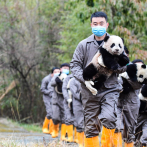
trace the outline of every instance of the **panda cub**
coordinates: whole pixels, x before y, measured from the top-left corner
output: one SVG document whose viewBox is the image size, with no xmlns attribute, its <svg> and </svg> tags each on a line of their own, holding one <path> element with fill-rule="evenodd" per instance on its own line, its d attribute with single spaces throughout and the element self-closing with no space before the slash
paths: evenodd
<svg viewBox="0 0 147 147">
<path fill-rule="evenodd" d="M 67 101 L 68 101 L 68 106 L 71 110 L 72 106 L 72 93 L 70 89 L 70 83 L 72 79 L 73 78 L 71 78 L 68 83 L 67 86 L 67 90 L 69 98 Z"/>
<path fill-rule="evenodd" d="M 147 85 L 145 85 L 147 84 L 143 85 L 143 87 L 142 87 L 140 92 L 139 95 L 140 103 L 140 107 L 139 112 L 142 113 L 146 113 L 147 115 Z"/>
<path fill-rule="evenodd" d="M 140 82 L 138 83 L 143 84 L 147 82 L 147 66 L 144 64 L 136 63 L 134 64 L 129 64 L 127 67 L 127 68 L 126 72 L 130 78 L 133 82 Z"/>
<path fill-rule="evenodd" d="M 91 80 L 94 82 L 94 86 L 92 86 L 98 90 L 99 89 L 100 89 L 104 82 L 112 75 L 113 71 L 118 69 L 118 67 L 123 66 L 124 66 L 129 63 L 129 59 L 124 53 L 124 43 L 123 39 L 118 36 L 113 35 L 111 36 L 107 36 L 105 37 L 103 46 L 99 48 L 99 50 L 93 58 L 91 62 L 89 64 L 83 71 L 83 77 L 85 81 L 87 81 Z"/>
<path fill-rule="evenodd" d="M 57 86 L 56 85 L 55 90 L 58 94 L 62 94 L 62 87 L 64 79 L 68 76 L 65 74 L 60 72 L 60 74 L 56 77 L 55 82 L 56 80 Z"/>
<path fill-rule="evenodd" d="M 144 64 L 136 63 L 134 64 L 129 64 L 127 67 L 127 68 L 126 72 L 125 72 L 121 74 L 120 74 L 118 79 L 120 80 L 120 77 L 123 81 L 123 85 L 122 83 L 123 89 L 123 93 L 126 94 L 127 94 L 132 90 L 134 89 L 132 88 L 131 84 L 126 80 L 129 79 L 133 82 L 137 82 L 141 84 L 147 84 L 147 66 Z"/>
</svg>

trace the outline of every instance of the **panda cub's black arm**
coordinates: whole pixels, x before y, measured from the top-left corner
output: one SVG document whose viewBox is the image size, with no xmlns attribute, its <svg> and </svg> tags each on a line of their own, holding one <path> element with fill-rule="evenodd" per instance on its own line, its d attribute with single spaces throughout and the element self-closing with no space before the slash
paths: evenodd
<svg viewBox="0 0 147 147">
<path fill-rule="evenodd" d="M 147 114 L 147 98 L 146 100 L 147 96 L 147 85 L 146 84 L 144 85 L 143 86 L 141 90 L 141 95 L 140 93 L 141 97 L 141 99 L 139 95 L 140 101 L 140 106 L 139 113 L 146 114 Z M 144 99 L 144 100 L 143 101 L 143 99 Z"/>
<path fill-rule="evenodd" d="M 147 114 L 146 105 L 147 107 L 147 101 L 144 101 L 140 100 L 140 104 L 139 113 L 142 114 Z"/>
<path fill-rule="evenodd" d="M 126 79 L 122 77 L 123 82 L 122 87 L 123 85 L 123 92 L 121 93 L 127 94 L 132 90 L 133 90 L 132 86 L 131 85 Z"/>
<path fill-rule="evenodd" d="M 137 73 L 137 68 L 136 64 L 130 64 L 126 66 L 128 67 L 127 68 L 126 71 L 131 81 L 136 82 L 137 82 L 137 75 L 136 77 Z"/>
<path fill-rule="evenodd" d="M 143 86 L 141 90 L 141 94 L 145 97 L 147 97 L 147 84 L 143 85 Z"/>
<path fill-rule="evenodd" d="M 95 76 L 97 73 L 97 68 L 93 65 L 95 64 L 90 63 L 83 71 L 83 76 L 84 80 L 92 80 L 93 76 Z"/>
<path fill-rule="evenodd" d="M 107 68 L 114 70 L 117 70 L 119 66 L 118 64 L 114 59 L 113 55 L 112 55 L 105 49 L 101 47 L 100 50 L 100 52 L 102 56 L 104 64 Z"/>
<path fill-rule="evenodd" d="M 129 63 L 129 59 L 123 52 L 119 57 L 118 64 L 122 67 L 128 64 Z"/>
</svg>

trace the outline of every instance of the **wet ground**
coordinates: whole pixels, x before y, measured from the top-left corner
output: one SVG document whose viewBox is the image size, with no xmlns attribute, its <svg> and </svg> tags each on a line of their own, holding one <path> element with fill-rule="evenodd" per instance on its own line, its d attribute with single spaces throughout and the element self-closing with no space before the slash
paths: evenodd
<svg viewBox="0 0 147 147">
<path fill-rule="evenodd" d="M 4 118 L 0 118 L 0 141 L 1 139 L 5 139 L 7 138 L 11 140 L 15 140 L 15 141 L 28 143 L 29 142 L 42 142 L 44 140 L 47 142 L 54 140 L 56 140 L 52 138 L 51 135 L 40 133 L 31 133 L 24 129 L 20 127 L 13 125 L 13 123 L 11 123 Z M 57 137 L 56 139 L 58 139 Z"/>
<path fill-rule="evenodd" d="M 8 119 L 0 118 L 0 133 L 6 132 L 4 133 L 8 132 L 6 133 L 10 132 L 8 133 L 12 132 L 10 133 L 16 132 L 14 133 L 18 132 L 22 132 L 25 133 L 29 132 L 20 127 L 15 126 L 11 123 L 8 121 L 6 120 Z"/>
<path fill-rule="evenodd" d="M 39 133 L 31 133 L 20 127 L 16 126 L 15 126 L 6 119 L 2 118 L 0 118 L 0 140 L 6 140 L 6 139 L 20 143 L 26 145 L 24 144 L 33 143 L 44 143 L 46 144 L 50 143 L 54 141 L 59 141 L 59 139 L 60 135 L 58 138 L 52 138 L 51 135 L 47 134 Z M 72 145 L 75 147 L 78 145 L 74 144 Z"/>
</svg>

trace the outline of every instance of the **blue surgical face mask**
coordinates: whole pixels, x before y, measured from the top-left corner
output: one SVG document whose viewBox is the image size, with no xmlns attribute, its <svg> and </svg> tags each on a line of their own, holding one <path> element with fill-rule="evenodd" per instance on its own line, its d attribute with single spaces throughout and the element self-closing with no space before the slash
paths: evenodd
<svg viewBox="0 0 147 147">
<path fill-rule="evenodd" d="M 68 75 L 69 74 L 69 70 L 68 69 L 64 69 L 63 68 L 62 73 L 64 73 Z"/>
<path fill-rule="evenodd" d="M 103 36 L 106 32 L 106 27 L 100 26 L 95 26 L 97 27 L 92 27 L 92 33 L 97 36 L 99 37 Z"/>
<path fill-rule="evenodd" d="M 55 73 L 54 76 L 57 76 L 61 73 Z"/>
</svg>

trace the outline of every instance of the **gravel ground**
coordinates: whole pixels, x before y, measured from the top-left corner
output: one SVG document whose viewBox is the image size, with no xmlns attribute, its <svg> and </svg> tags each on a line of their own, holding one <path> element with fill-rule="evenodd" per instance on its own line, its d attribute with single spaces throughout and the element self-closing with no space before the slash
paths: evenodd
<svg viewBox="0 0 147 147">
<path fill-rule="evenodd" d="M 56 138 L 52 138 L 51 135 L 40 133 L 31 133 L 20 127 L 13 125 L 13 123 L 11 123 L 6 119 L 4 118 L 0 118 L 0 147 L 34 147 L 68 147 L 77 147 L 79 146 L 75 143 L 67 143 L 60 141 L 60 136 Z"/>
</svg>

